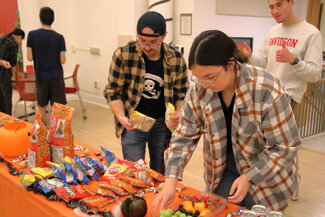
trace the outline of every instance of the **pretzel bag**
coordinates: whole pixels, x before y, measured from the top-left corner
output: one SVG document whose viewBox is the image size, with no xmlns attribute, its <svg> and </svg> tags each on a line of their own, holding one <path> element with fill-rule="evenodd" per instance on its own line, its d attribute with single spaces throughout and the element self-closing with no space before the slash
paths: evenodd
<svg viewBox="0 0 325 217">
<path fill-rule="evenodd" d="M 62 164 L 63 158 L 65 156 L 73 157 L 74 153 L 74 141 L 71 126 L 72 116 L 75 111 L 75 109 L 69 106 L 64 105 L 56 103 L 53 103 L 52 110 L 50 118 L 50 132 L 49 136 L 51 145 L 52 162 Z"/>
<path fill-rule="evenodd" d="M 47 167 L 49 166 L 45 163 L 50 160 L 51 155 L 50 152 L 50 147 L 48 139 L 48 132 L 46 128 L 46 127 L 42 121 L 41 116 L 37 107 L 36 106 L 35 114 L 35 118 L 33 126 L 31 133 L 30 142 L 28 150 L 28 164 L 30 168 L 41 167 Z"/>
</svg>

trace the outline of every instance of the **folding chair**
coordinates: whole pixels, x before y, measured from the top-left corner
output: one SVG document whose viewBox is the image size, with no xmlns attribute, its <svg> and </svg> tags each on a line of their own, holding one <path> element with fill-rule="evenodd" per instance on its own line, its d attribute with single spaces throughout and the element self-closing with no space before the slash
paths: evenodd
<svg viewBox="0 0 325 217">
<path fill-rule="evenodd" d="M 65 80 L 68 79 L 72 78 L 73 80 L 73 86 L 71 87 L 65 87 L 66 94 L 76 94 L 78 96 L 82 111 L 83 115 L 83 119 L 87 119 L 86 112 L 86 110 L 83 103 L 80 92 L 80 88 L 78 82 L 77 75 L 78 77 L 78 72 L 80 65 L 78 64 L 76 64 L 74 71 L 72 76 L 65 78 Z"/>
</svg>

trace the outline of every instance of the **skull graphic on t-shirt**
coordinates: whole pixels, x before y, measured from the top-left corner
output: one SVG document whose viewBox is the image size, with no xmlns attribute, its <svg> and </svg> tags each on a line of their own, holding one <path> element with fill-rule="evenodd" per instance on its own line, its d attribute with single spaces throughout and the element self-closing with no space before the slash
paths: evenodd
<svg viewBox="0 0 325 217">
<path fill-rule="evenodd" d="M 144 98 L 151 99 L 158 99 L 161 94 L 162 89 L 163 85 L 163 79 L 158 76 L 148 73 L 146 73 L 145 76 L 144 89 L 142 93 L 142 95 Z"/>
</svg>

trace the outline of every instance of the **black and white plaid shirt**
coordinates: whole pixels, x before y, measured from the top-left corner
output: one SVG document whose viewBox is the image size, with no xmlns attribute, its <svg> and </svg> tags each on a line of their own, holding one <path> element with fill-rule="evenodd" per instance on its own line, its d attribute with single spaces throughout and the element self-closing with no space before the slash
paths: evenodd
<svg viewBox="0 0 325 217">
<path fill-rule="evenodd" d="M 13 37 L 14 36 L 5 36 L 1 38 L 0 39 L 0 59 L 3 60 L 10 62 L 11 66 L 16 66 L 17 60 L 18 49 L 18 45 Z M 5 73 L 11 73 L 11 69 L 9 69 L 4 68 L 6 67 L 0 66 L 0 76 L 4 74 Z"/>
</svg>

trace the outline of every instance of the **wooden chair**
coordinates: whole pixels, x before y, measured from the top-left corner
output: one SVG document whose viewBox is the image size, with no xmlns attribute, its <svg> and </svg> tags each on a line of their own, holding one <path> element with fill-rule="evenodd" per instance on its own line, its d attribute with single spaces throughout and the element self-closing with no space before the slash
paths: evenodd
<svg viewBox="0 0 325 217">
<path fill-rule="evenodd" d="M 69 87 L 66 86 L 65 88 L 66 94 L 76 94 L 78 96 L 82 111 L 83 115 L 83 119 L 87 119 L 86 112 L 86 110 L 83 103 L 80 92 L 80 88 L 78 82 L 77 75 L 78 77 L 78 72 L 80 65 L 78 64 L 76 64 L 74 71 L 72 76 L 65 78 L 66 79 L 73 79 L 73 86 Z"/>
</svg>

